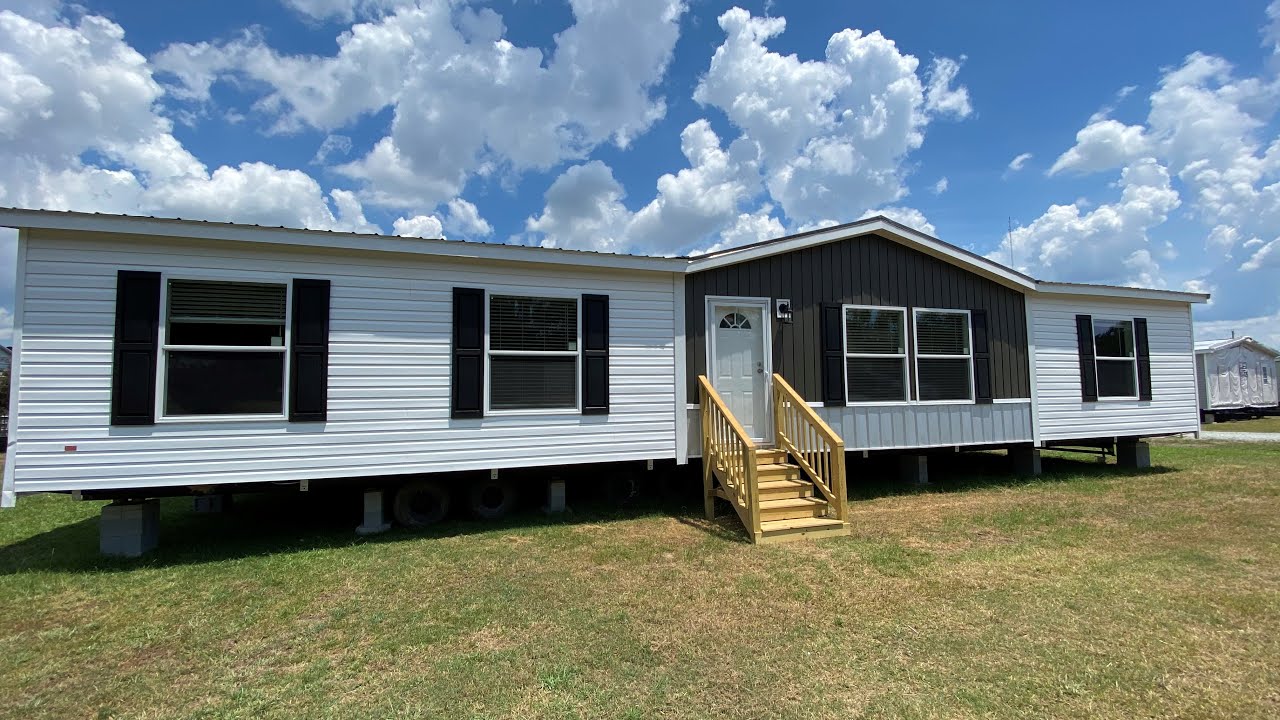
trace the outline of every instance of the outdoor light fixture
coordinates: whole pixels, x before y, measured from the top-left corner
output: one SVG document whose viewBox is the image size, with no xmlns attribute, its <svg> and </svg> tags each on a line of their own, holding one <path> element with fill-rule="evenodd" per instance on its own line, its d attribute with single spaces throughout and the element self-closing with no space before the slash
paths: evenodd
<svg viewBox="0 0 1280 720">
<path fill-rule="evenodd" d="M 779 321 L 785 324 L 792 324 L 792 311 L 790 299 L 776 299 L 776 314 Z"/>
</svg>

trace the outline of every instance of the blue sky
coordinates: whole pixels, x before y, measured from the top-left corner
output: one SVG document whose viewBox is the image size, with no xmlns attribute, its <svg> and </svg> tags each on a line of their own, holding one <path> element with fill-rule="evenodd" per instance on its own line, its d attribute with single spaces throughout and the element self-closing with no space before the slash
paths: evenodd
<svg viewBox="0 0 1280 720">
<path fill-rule="evenodd" d="M 729 246 L 881 212 L 1043 278 L 1210 291 L 1215 301 L 1196 310 L 1200 337 L 1243 331 L 1280 345 L 1280 144 L 1277 139 L 1280 75 L 1275 9 L 1260 3 L 820 3 L 597 0 L 474 3 L 395 0 L 267 0 L 251 3 L 212 2 L 0 0 L 0 204 L 160 215 L 663 254 Z M 12 325 L 12 272 L 0 279 L 0 339 Z M 0 235 L 0 258 L 11 268 L 13 235 Z"/>
</svg>

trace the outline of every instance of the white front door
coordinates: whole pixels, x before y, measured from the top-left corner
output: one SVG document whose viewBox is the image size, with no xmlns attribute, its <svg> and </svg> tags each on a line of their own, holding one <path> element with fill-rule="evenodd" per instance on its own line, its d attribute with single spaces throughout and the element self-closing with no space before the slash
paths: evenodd
<svg viewBox="0 0 1280 720">
<path fill-rule="evenodd" d="M 766 320 L 765 305 L 752 305 L 714 302 L 709 305 L 709 334 L 712 340 L 710 377 L 713 385 L 734 415 L 753 439 L 763 439 L 769 430 L 768 393 L 769 371 L 766 352 Z"/>
</svg>

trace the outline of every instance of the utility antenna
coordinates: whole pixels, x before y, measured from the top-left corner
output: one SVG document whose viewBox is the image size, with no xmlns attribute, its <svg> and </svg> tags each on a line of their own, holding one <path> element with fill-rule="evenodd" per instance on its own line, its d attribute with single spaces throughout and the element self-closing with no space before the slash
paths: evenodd
<svg viewBox="0 0 1280 720">
<path fill-rule="evenodd" d="M 1006 237 L 1009 250 L 1010 260 L 1010 267 L 1016 269 L 1014 254 L 1014 249 L 1012 239 L 1012 217 L 1007 217 L 1007 233 Z"/>
</svg>

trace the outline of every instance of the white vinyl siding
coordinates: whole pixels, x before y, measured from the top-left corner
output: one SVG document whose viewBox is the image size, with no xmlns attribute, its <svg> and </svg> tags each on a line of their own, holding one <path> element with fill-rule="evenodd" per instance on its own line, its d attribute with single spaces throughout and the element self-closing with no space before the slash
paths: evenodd
<svg viewBox="0 0 1280 720">
<path fill-rule="evenodd" d="M 243 244 L 153 239 L 118 241 L 54 231 L 30 231 L 26 247 L 22 369 L 12 450 L 17 492 L 293 480 L 664 458 L 675 458 L 674 284 L 670 274 L 345 251 L 259 248 Z M 109 426 L 116 271 L 123 268 L 249 282 L 279 282 L 293 276 L 331 280 L 328 422 L 289 424 L 287 420 L 183 421 L 139 427 Z M 485 288 L 489 293 L 531 296 L 563 294 L 565 289 L 610 296 L 610 414 L 593 416 L 547 413 L 458 420 L 450 419 L 451 299 L 453 286 Z"/>
<path fill-rule="evenodd" d="M 1190 310 L 1188 304 L 1128 300 L 1082 299 L 1028 296 L 1027 309 L 1034 353 L 1033 357 L 1034 389 L 1040 441 L 1167 434 L 1199 431 L 1199 425 Z M 1110 319 L 1147 318 L 1153 396 L 1151 401 L 1107 399 L 1097 402 L 1083 402 L 1075 319 L 1078 314 Z"/>
</svg>

